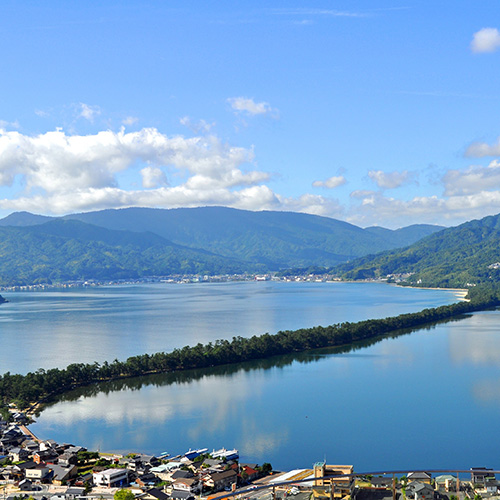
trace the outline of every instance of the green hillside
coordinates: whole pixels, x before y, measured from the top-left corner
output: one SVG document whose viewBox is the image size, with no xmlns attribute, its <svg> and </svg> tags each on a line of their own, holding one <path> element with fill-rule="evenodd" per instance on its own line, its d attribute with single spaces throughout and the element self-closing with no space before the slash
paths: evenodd
<svg viewBox="0 0 500 500">
<path fill-rule="evenodd" d="M 500 214 L 468 222 L 456 227 L 447 229 L 427 237 L 404 249 L 386 252 L 379 255 L 365 257 L 337 267 L 336 271 L 345 278 L 350 279 L 376 278 L 394 274 L 401 275 L 412 273 L 410 277 L 405 277 L 406 283 L 427 286 L 439 286 L 464 287 L 470 284 L 496 282 L 500 281 L 500 270 L 494 265 L 500 261 Z"/>
<path fill-rule="evenodd" d="M 155 275 L 180 274 L 213 274 L 242 272 L 249 267 L 233 259 L 224 258 L 199 250 L 188 249 L 172 243 L 152 233 L 135 233 L 124 231 L 113 231 L 76 221 L 66 220 L 55 220 L 41 225 L 18 227 L 0 227 L 0 285 L 16 285 L 76 280 L 101 279 L 125 279 Z M 258 266 L 254 266 L 254 271 L 259 271 Z"/>
<path fill-rule="evenodd" d="M 112 229 L 151 231 L 173 242 L 192 248 L 202 248 L 216 254 L 251 263 L 259 263 L 273 270 L 290 267 L 331 266 L 366 254 L 408 245 L 429 234 L 443 228 L 436 226 L 417 226 L 396 231 L 381 228 L 382 234 L 330 218 L 301 213 L 264 211 L 256 212 L 219 207 L 204 207 L 200 208 L 162 209 L 134 208 L 110 210 L 70 215 L 66 217 Z"/>
<path fill-rule="evenodd" d="M 423 235 L 441 229 L 434 226 L 414 226 L 395 231 L 382 228 L 362 229 L 354 225 L 325 217 L 289 212 L 254 212 L 218 207 L 167 210 L 159 209 L 133 208 L 68 215 L 62 218 L 47 217 L 23 212 L 14 213 L 0 221 L 0 284 L 20 284 L 89 279 L 121 279 L 170 274 L 218 274 L 278 271 L 285 268 L 331 267 L 371 252 L 384 250 L 412 242 Z"/>
</svg>

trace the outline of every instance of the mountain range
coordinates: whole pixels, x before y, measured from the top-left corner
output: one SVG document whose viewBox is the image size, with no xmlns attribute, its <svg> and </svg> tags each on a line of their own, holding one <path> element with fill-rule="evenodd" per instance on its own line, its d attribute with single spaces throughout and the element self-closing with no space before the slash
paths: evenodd
<svg viewBox="0 0 500 500">
<path fill-rule="evenodd" d="M 366 256 L 336 267 L 335 272 L 347 279 L 361 279 L 385 277 L 389 275 L 396 275 L 408 284 L 427 286 L 454 287 L 467 287 L 482 283 L 495 283 L 500 281 L 500 214 L 466 222 L 456 227 L 448 228 L 426 237 L 404 249 L 387 251 L 375 256 Z"/>
<path fill-rule="evenodd" d="M 348 223 L 329 218 L 300 213 L 267 211 L 255 212 L 219 207 L 164 209 L 135 208 L 106 210 L 68 215 L 63 217 L 50 217 L 18 211 L 0 220 L 0 285 L 87 279 L 122 279 L 156 275 L 181 274 L 215 274 L 276 271 L 283 268 L 317 266 L 331 267 L 367 254 L 406 246 L 444 228 L 430 225 L 416 225 L 396 230 L 374 227 L 363 229 Z"/>
</svg>

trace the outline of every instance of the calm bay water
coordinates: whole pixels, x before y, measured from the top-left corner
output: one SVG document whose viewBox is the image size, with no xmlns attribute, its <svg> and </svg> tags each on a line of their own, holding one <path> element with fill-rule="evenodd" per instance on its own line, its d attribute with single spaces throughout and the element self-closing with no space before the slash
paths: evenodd
<svg viewBox="0 0 500 500">
<path fill-rule="evenodd" d="M 0 372 L 24 373 L 41 368 L 64 367 L 71 363 L 125 359 L 129 356 L 149 352 L 168 351 L 176 347 L 238 336 L 249 336 L 281 330 L 394 315 L 403 312 L 417 311 L 426 307 L 453 302 L 455 298 L 452 291 L 405 289 L 379 284 L 323 283 L 236 282 L 237 283 L 179 285 L 171 284 L 149 284 L 129 286 L 114 286 L 91 289 L 6 293 L 2 294 L 11 302 L 0 306 L 0 329 L 1 333 Z"/>
<path fill-rule="evenodd" d="M 163 375 L 107 384 L 101 393 L 94 387 L 67 395 L 64 400 L 46 409 L 31 428 L 41 437 L 71 442 L 102 450 L 181 453 L 191 447 L 238 447 L 242 459 L 249 462 L 269 461 L 279 469 L 306 467 L 325 458 L 331 463 L 353 463 L 357 471 L 391 468 L 465 468 L 482 465 L 497 467 L 498 420 L 500 416 L 500 330 L 497 312 L 482 312 L 464 318 L 368 345 L 348 352 L 321 351 L 254 363 L 175 375 Z M 1 370 L 26 371 L 41 366 L 61 366 L 74 361 L 104 360 L 222 338 L 391 315 L 452 302 L 457 299 L 451 291 L 402 289 L 378 284 L 324 284 L 234 283 L 213 285 L 119 287 L 80 292 L 56 292 L 13 294 L 7 298 L 13 301 L 0 309 L 2 343 L 11 349 L 10 356 L 3 348 L 0 355 Z"/>
</svg>

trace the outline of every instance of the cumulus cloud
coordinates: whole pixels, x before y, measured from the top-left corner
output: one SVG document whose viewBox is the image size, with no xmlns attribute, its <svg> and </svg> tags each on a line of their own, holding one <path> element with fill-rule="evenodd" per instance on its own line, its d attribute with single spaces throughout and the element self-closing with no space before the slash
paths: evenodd
<svg viewBox="0 0 500 500">
<path fill-rule="evenodd" d="M 322 187 L 330 189 L 333 189 L 340 186 L 345 184 L 346 180 L 344 176 L 333 176 L 323 181 L 315 181 L 312 183 L 313 187 Z"/>
<path fill-rule="evenodd" d="M 32 212 L 61 214 L 78 211 L 137 206 L 169 208 L 220 205 L 251 210 L 289 210 L 328 215 L 341 213 L 338 202 L 324 197 L 306 194 L 298 198 L 286 198 L 276 193 L 265 183 L 271 179 L 271 174 L 254 169 L 254 153 L 252 148 L 235 147 L 224 143 L 215 136 L 192 137 L 168 136 L 153 128 L 145 128 L 135 132 L 115 131 L 106 130 L 93 135 L 68 135 L 60 129 L 35 136 L 24 135 L 19 132 L 0 130 L 0 185 L 10 186 L 15 183 L 24 186 L 24 191 L 12 198 L 0 200 L 0 208 L 6 210 L 27 210 Z M 119 184 L 126 177 L 130 185 L 142 183 L 143 189 L 129 190 Z M 177 185 L 170 185 L 166 179 L 177 180 Z"/>
<path fill-rule="evenodd" d="M 443 180 L 446 196 L 464 195 L 476 193 L 500 188 L 500 161 L 494 160 L 487 167 L 479 166 L 470 166 L 464 170 L 450 170 L 444 175 Z"/>
<path fill-rule="evenodd" d="M 259 115 L 270 115 L 276 117 L 278 112 L 274 109 L 266 102 L 257 102 L 250 98 L 242 97 L 235 97 L 233 98 L 228 98 L 227 101 L 230 105 L 234 111 L 252 116 Z"/>
<path fill-rule="evenodd" d="M 471 144 L 467 149 L 465 153 L 465 157 L 473 157 L 477 158 L 491 156 L 500 156 L 500 137 L 496 143 L 492 145 L 482 142 L 476 142 Z"/>
<path fill-rule="evenodd" d="M 417 196 L 407 200 L 403 200 L 385 196 L 379 192 L 366 192 L 364 196 L 359 196 L 356 200 L 358 204 L 351 209 L 347 219 L 351 223 L 363 226 L 376 224 L 394 228 L 406 226 L 411 223 L 426 223 L 444 225 L 452 225 L 476 218 L 480 218 L 500 212 L 500 191 L 481 191 L 476 193 L 459 195 L 447 197 L 431 196 Z"/>
<path fill-rule="evenodd" d="M 399 172 L 396 171 L 392 172 L 384 172 L 380 170 L 372 170 L 368 172 L 368 176 L 376 183 L 379 188 L 386 189 L 393 189 L 399 187 L 409 180 L 411 174 L 407 171 Z"/>
<path fill-rule="evenodd" d="M 307 213 L 322 216 L 326 216 L 336 218 L 343 218 L 345 214 L 345 210 L 336 199 L 307 193 L 297 198 L 276 195 L 279 203 L 274 209 L 297 212 Z"/>
<path fill-rule="evenodd" d="M 471 43 L 471 50 L 476 53 L 488 53 L 493 52 L 500 48 L 500 32 L 495 28 L 484 28 L 473 34 L 473 39 Z"/>
<path fill-rule="evenodd" d="M 83 118 L 89 121 L 89 122 L 93 122 L 95 117 L 101 114 L 101 110 L 100 110 L 99 106 L 91 106 L 84 103 L 80 103 L 79 106 L 79 117 Z"/>
<path fill-rule="evenodd" d="M 160 168 L 156 167 L 149 166 L 141 169 L 142 183 L 143 187 L 148 188 L 156 188 L 163 185 L 168 185 L 168 183 L 166 175 Z"/>
</svg>

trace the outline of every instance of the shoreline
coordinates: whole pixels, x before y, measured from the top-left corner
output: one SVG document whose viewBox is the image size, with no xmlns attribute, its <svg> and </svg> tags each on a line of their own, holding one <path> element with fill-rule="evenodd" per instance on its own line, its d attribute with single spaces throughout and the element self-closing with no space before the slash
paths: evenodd
<svg viewBox="0 0 500 500">
<path fill-rule="evenodd" d="M 465 299 L 470 290 L 466 288 L 454 288 L 432 287 L 423 287 L 408 285 L 408 286 L 395 283 L 387 283 L 402 288 L 421 289 L 426 290 L 449 291 L 455 292 L 455 295 L 459 297 L 464 297 L 462 298 L 467 301 L 470 299 Z"/>
</svg>

